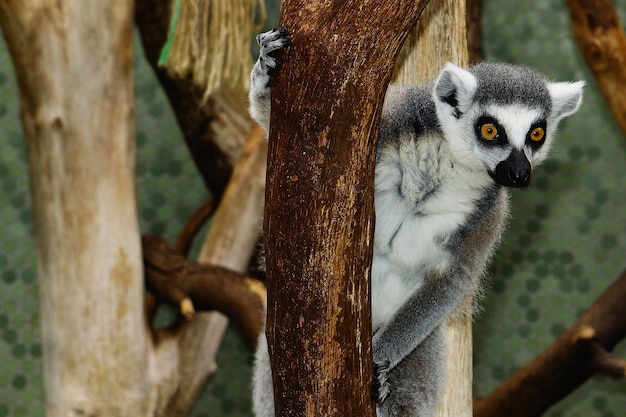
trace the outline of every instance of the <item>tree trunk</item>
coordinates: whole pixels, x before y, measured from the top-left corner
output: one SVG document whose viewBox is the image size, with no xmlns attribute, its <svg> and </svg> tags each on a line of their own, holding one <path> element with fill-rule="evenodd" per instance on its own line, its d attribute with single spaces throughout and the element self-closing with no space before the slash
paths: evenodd
<svg viewBox="0 0 626 417">
<path fill-rule="evenodd" d="M 22 118 L 27 146 L 37 249 L 47 416 L 97 415 L 112 416 L 145 415 L 148 403 L 137 399 L 147 397 L 148 360 L 146 354 L 149 339 L 143 318 L 143 282 L 135 194 L 134 96 L 133 85 L 133 3 L 125 0 L 102 2 L 90 0 L 6 0 L 0 3 L 0 22 L 15 65 L 19 86 Z"/>
<path fill-rule="evenodd" d="M 217 314 L 200 314 L 189 324 L 162 331 L 151 331 L 143 310 L 144 282 L 136 207 L 135 170 L 133 60 L 133 3 L 123 0 L 104 3 L 91 0 L 38 1 L 8 0 L 0 3 L 0 23 L 12 55 L 19 83 L 22 116 L 27 146 L 37 244 L 47 416 L 164 416 L 173 417 L 187 415 L 206 379 L 215 368 L 214 358 L 227 320 Z M 240 270 L 245 269 L 259 234 L 263 200 L 266 142 L 258 131 L 249 140 L 221 202 L 200 260 Z"/>
<path fill-rule="evenodd" d="M 265 219 L 265 232 L 268 280 L 268 307 L 267 330 L 275 393 L 276 414 L 280 416 L 373 416 L 375 411 L 369 395 L 372 375 L 371 350 L 371 321 L 369 307 L 369 277 L 372 252 L 373 214 L 373 179 L 377 130 L 384 93 L 400 48 L 426 1 L 379 2 L 374 0 L 345 2 L 288 0 L 283 3 L 281 24 L 291 32 L 293 48 L 283 52 L 284 64 L 273 81 L 272 108 Z"/>
<path fill-rule="evenodd" d="M 468 66 L 468 55 L 466 21 L 466 2 L 462 0 L 431 0 L 417 26 L 412 32 L 396 65 L 395 82 L 403 84 L 414 84 L 434 80 L 447 62 L 451 62 L 461 66 Z M 437 413 L 438 417 L 463 417 L 472 415 L 472 325 L 473 293 L 465 299 L 446 321 L 445 331 L 447 342 L 447 371 L 445 389 Z"/>
</svg>

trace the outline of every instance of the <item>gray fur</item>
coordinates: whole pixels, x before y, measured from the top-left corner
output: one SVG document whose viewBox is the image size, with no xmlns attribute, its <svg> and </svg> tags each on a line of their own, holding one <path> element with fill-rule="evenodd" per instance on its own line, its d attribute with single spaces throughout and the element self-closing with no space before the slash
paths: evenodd
<svg viewBox="0 0 626 417">
<path fill-rule="evenodd" d="M 379 134 L 375 180 L 376 223 L 372 269 L 372 338 L 375 373 L 373 397 L 377 404 L 377 416 L 431 417 L 436 409 L 445 375 L 445 341 L 440 330 L 444 320 L 466 295 L 478 293 L 481 278 L 501 236 L 508 216 L 508 190 L 502 186 L 526 186 L 530 180 L 529 168 L 545 158 L 559 120 L 575 112 L 580 104 L 582 83 L 550 83 L 536 71 L 502 64 L 482 64 L 466 70 L 448 64 L 435 83 L 411 87 L 390 86 L 384 103 Z M 269 69 L 276 68 L 277 62 L 266 52 L 288 45 L 285 31 L 271 31 L 260 35 L 261 53 L 251 75 L 251 114 L 268 129 L 269 118 Z M 272 386 L 266 339 L 262 335 L 257 357 L 254 380 L 254 409 L 257 417 L 271 417 L 274 413 Z M 482 132 L 486 120 L 501 130 L 496 138 L 486 138 Z M 545 135 L 538 144 L 530 139 L 536 126 L 545 127 Z"/>
<path fill-rule="evenodd" d="M 469 72 L 476 76 L 478 86 L 474 98 L 474 102 L 482 104 L 496 104 L 504 106 L 511 105 L 522 105 L 541 108 L 548 114 L 551 109 L 551 102 L 549 93 L 546 87 L 547 81 L 545 77 L 534 69 L 499 63 L 481 63 L 469 68 Z"/>
<path fill-rule="evenodd" d="M 410 133 L 421 134 L 427 130 L 436 131 L 440 131 L 438 124 L 432 96 L 432 84 L 418 85 L 420 86 L 405 87 L 390 85 L 388 90 L 387 99 L 383 108 L 382 121 L 379 132 L 379 145 L 388 140 L 392 140 L 402 134 Z M 393 123 L 387 122 L 393 119 Z"/>
</svg>

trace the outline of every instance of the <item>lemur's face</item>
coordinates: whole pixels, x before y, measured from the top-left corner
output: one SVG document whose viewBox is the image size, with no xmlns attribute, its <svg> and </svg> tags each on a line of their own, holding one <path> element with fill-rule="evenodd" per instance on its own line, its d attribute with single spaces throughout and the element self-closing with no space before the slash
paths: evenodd
<svg viewBox="0 0 626 417">
<path fill-rule="evenodd" d="M 473 135 L 472 152 L 481 163 L 495 182 L 503 186 L 512 187 L 524 187 L 530 184 L 532 166 L 536 161 L 541 160 L 546 152 L 543 148 L 546 143 L 552 142 L 548 135 L 546 112 L 538 108 L 533 109 L 517 106 L 499 106 L 491 105 L 479 109 L 478 115 L 472 118 L 472 131 Z"/>
<path fill-rule="evenodd" d="M 528 69 L 498 64 L 481 64 L 471 72 L 449 64 L 442 72 L 435 86 L 434 98 L 441 127 L 450 147 L 458 162 L 479 170 L 484 169 L 498 185 L 510 187 L 524 187 L 530 184 L 532 167 L 545 159 L 552 142 L 553 134 L 559 121 L 577 110 L 581 102 L 583 83 L 548 83 L 537 73 Z"/>
</svg>

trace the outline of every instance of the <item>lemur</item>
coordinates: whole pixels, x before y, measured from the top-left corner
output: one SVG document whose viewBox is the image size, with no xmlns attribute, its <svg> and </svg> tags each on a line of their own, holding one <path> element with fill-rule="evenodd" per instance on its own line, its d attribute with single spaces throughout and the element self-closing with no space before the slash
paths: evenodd
<svg viewBox="0 0 626 417">
<path fill-rule="evenodd" d="M 559 121 L 577 111 L 581 103 L 584 82 L 552 83 L 533 69 L 497 63 L 483 63 L 464 69 L 449 63 L 443 69 L 435 82 L 413 86 L 389 86 L 384 103 L 378 138 L 375 174 L 375 213 L 374 250 L 371 273 L 372 344 L 374 367 L 373 395 L 378 417 L 404 416 L 429 417 L 433 415 L 441 393 L 446 364 L 442 322 L 465 296 L 480 287 L 481 278 L 503 232 L 508 214 L 508 187 L 526 187 L 530 184 L 532 167 L 546 159 Z M 286 29 L 275 29 L 258 35 L 260 54 L 251 73 L 250 113 L 259 123 L 268 129 L 270 108 L 270 76 L 281 64 L 274 52 L 291 45 Z M 257 352 L 253 386 L 253 407 L 257 417 L 274 417 L 273 390 L 266 338 L 262 335 Z"/>
</svg>

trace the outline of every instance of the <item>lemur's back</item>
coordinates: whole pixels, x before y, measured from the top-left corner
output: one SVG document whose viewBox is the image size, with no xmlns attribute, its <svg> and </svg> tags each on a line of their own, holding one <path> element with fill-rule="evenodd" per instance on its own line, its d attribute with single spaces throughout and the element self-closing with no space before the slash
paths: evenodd
<svg viewBox="0 0 626 417">
<path fill-rule="evenodd" d="M 408 86 L 390 85 L 386 95 L 383 107 L 379 132 L 379 149 L 386 141 L 393 140 L 403 133 L 412 132 L 418 135 L 427 130 L 436 131 L 440 131 L 437 118 L 434 102 L 432 98 L 433 83 L 428 83 L 415 86 Z M 411 110 L 407 111 L 407 106 Z"/>
</svg>

